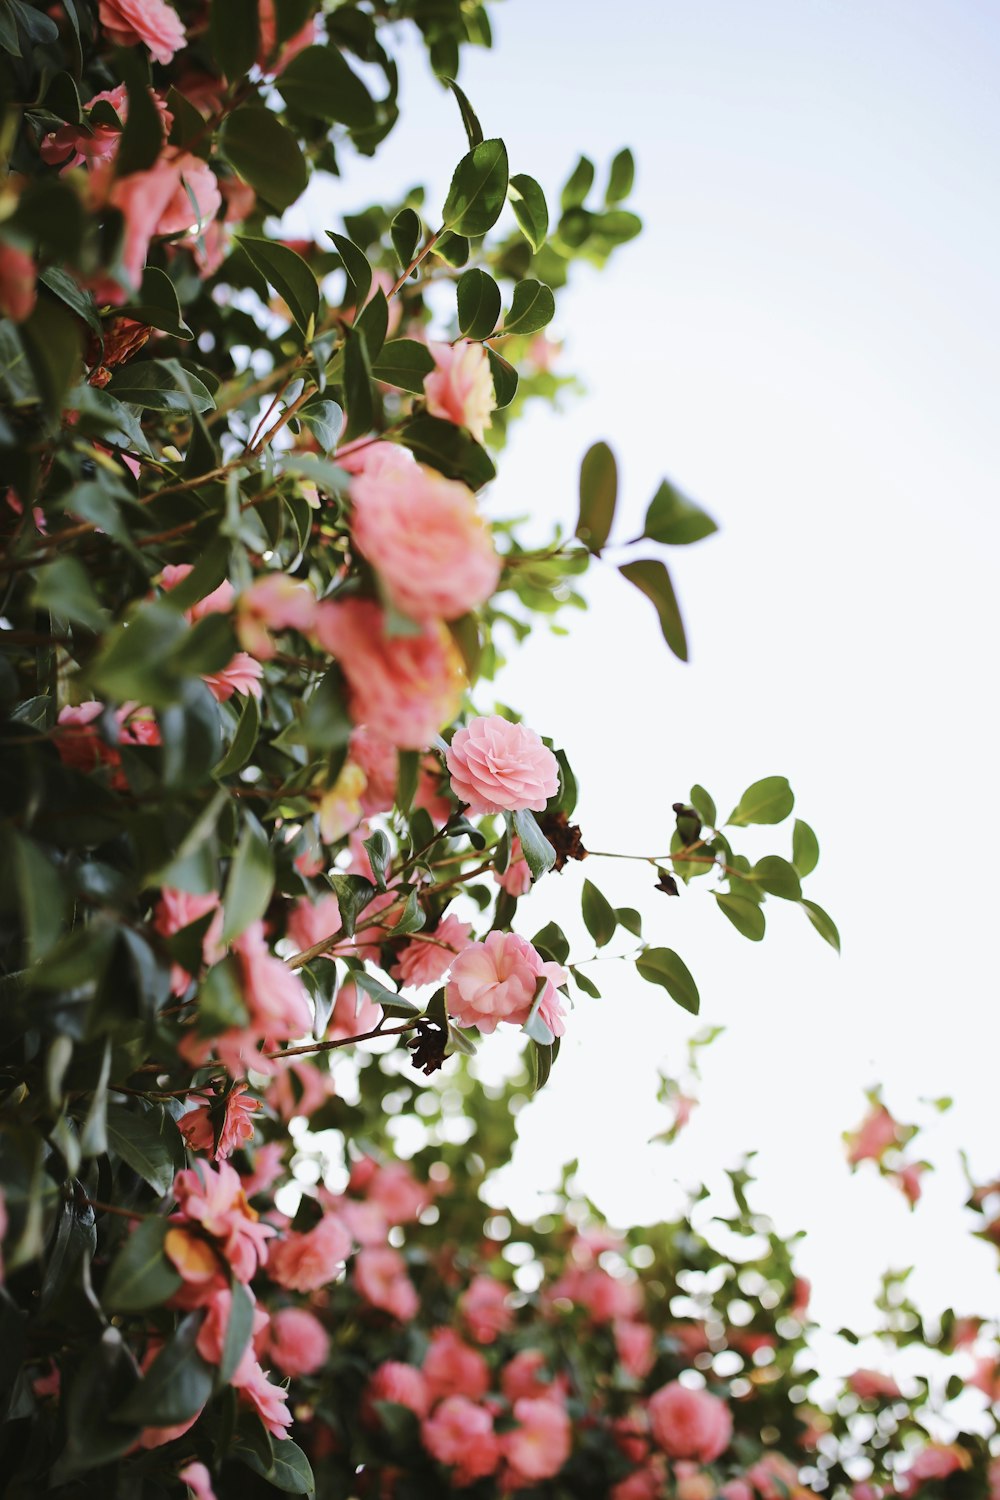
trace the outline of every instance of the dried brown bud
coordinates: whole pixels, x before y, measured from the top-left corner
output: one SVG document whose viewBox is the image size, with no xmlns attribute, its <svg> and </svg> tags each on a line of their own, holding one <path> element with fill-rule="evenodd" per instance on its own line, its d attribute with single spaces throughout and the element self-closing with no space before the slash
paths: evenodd
<svg viewBox="0 0 1000 1500">
<path fill-rule="evenodd" d="M 556 812 L 539 816 L 537 820 L 542 832 L 555 851 L 556 856 L 554 870 L 561 871 L 569 859 L 580 860 L 584 859 L 588 853 L 583 844 L 579 826 L 569 823 L 566 813 Z"/>
</svg>

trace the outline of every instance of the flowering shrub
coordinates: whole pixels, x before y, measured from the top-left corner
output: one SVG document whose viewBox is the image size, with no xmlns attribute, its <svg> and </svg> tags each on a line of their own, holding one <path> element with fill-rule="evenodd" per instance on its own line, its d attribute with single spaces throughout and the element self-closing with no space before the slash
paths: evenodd
<svg viewBox="0 0 1000 1500">
<path fill-rule="evenodd" d="M 543 332 L 578 259 L 600 265 L 641 227 L 628 208 L 632 157 L 618 153 L 599 204 L 585 157 L 563 187 L 557 220 L 533 177 L 510 170 L 503 141 L 486 138 L 456 77 L 463 46 L 490 44 L 488 14 L 476 3 L 320 4 L 315 0 L 66 0 L 58 6 L 3 0 L 0 39 L 10 169 L 0 201 L 0 632 L 0 783 L 4 797 L 0 1021 L 0 1392 L 3 1472 L 19 1495 L 41 1486 L 73 1493 L 314 1487 L 309 1453 L 329 1495 L 395 1484 L 378 1435 L 420 1457 L 417 1485 L 539 1486 L 577 1464 L 580 1489 L 642 1478 L 586 1455 L 574 1375 L 518 1343 L 519 1310 L 475 1245 L 475 1195 L 463 1204 L 453 1239 L 422 1252 L 415 1232 L 456 1177 L 444 1151 L 418 1175 L 391 1161 L 381 1127 L 390 1075 L 355 1056 L 364 1103 L 345 1105 L 333 1059 L 371 1037 L 388 1038 L 412 1088 L 449 1069 L 501 1023 L 523 1030 L 532 1090 L 547 1080 L 574 1004 L 599 993 L 558 925 L 515 931 L 536 882 L 586 855 L 568 753 L 489 695 L 504 653 L 542 619 L 583 603 L 574 581 L 614 549 L 621 578 L 650 599 L 668 647 L 685 659 L 685 632 L 665 557 L 716 530 L 707 514 L 664 480 L 637 541 L 615 545 L 616 460 L 600 441 L 582 458 L 577 523 L 534 548 L 483 503 L 510 423 L 528 400 L 560 389 Z M 794 810 L 789 782 L 773 775 L 750 785 L 724 824 L 702 786 L 657 820 L 668 848 L 647 855 L 655 904 L 704 877 L 723 916 L 751 941 L 763 937 L 767 898 L 793 902 L 835 947 L 835 924 L 802 890 L 819 857 L 815 835 L 796 819 L 788 848 L 753 861 L 733 846 L 745 826 L 782 824 Z M 397 123 L 396 30 L 415 25 L 456 104 L 457 165 L 440 208 L 418 188 L 307 240 L 288 240 L 280 216 L 353 151 L 371 156 Z M 714 1463 L 729 1419 L 679 1387 L 636 1285 L 570 1253 L 551 1293 L 612 1333 L 630 1379 L 660 1382 L 649 1419 L 661 1460 Z M 597 950 L 620 938 L 640 976 L 695 1013 L 699 987 L 679 953 L 644 939 L 650 915 L 615 907 L 586 879 L 581 916 Z M 292 1121 L 341 1142 L 342 1192 L 318 1175 L 303 1195 Z M 406 1330 L 425 1327 L 421 1358 Z"/>
</svg>

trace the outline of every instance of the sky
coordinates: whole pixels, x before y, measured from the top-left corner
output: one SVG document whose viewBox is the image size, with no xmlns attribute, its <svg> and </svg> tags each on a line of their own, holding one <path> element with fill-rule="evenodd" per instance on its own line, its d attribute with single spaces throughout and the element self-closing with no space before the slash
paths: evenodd
<svg viewBox="0 0 1000 1500">
<path fill-rule="evenodd" d="M 594 965 L 604 998 L 577 1003 L 550 1085 L 521 1115 L 518 1154 L 494 1191 L 524 1215 L 541 1205 L 566 1156 L 580 1157 L 579 1183 L 615 1222 L 654 1221 L 755 1150 L 756 1202 L 784 1233 L 806 1230 L 799 1258 L 821 1320 L 867 1323 L 882 1269 L 916 1264 L 911 1286 L 923 1306 L 1000 1314 L 995 1252 L 966 1236 L 959 1145 L 982 1180 L 1000 1171 L 996 1122 L 998 1022 L 992 851 L 997 845 L 994 586 L 997 548 L 1000 106 L 1000 12 L 978 0 L 782 0 L 616 1 L 509 0 L 494 7 L 495 50 L 466 53 L 460 78 L 489 134 L 504 136 L 514 170 L 534 174 L 552 199 L 581 150 L 602 168 L 626 144 L 639 164 L 633 204 L 647 227 L 600 275 L 584 270 L 561 299 L 552 333 L 587 388 L 558 414 L 536 405 L 506 449 L 486 506 L 494 516 L 524 512 L 573 529 L 579 457 L 599 437 L 615 448 L 623 481 L 617 537 L 634 537 L 659 479 L 666 474 L 719 520 L 720 534 L 670 559 L 692 646 L 687 667 L 667 653 L 650 606 L 615 574 L 616 552 L 586 580 L 591 612 L 572 618 L 568 640 L 539 633 L 512 661 L 496 691 L 568 752 L 583 791 L 576 814 L 590 848 L 657 854 L 668 848 L 673 804 L 699 781 L 726 812 L 757 777 L 786 774 L 823 851 L 806 891 L 837 920 L 845 946 L 839 960 L 792 905 L 770 900 L 766 941 L 750 945 L 727 924 L 699 883 L 675 902 L 654 891 L 647 866 L 596 858 L 545 880 L 523 909 L 522 931 L 559 919 L 583 956 L 593 951 L 577 915 L 584 873 L 615 902 L 643 910 L 648 940 L 680 951 L 701 986 L 702 1016 L 694 1022 L 626 965 Z M 351 164 L 341 181 L 314 184 L 307 208 L 315 227 L 425 179 L 440 201 L 465 143 L 454 105 L 403 40 L 403 121 L 372 163 Z M 850 1177 L 840 1134 L 862 1118 L 866 1089 L 879 1082 L 900 1119 L 933 1121 L 919 1148 L 937 1164 L 916 1213 L 869 1168 Z M 701 1104 L 676 1145 L 647 1144 L 669 1121 L 655 1097 L 658 1069 L 681 1070 L 688 1036 L 706 1024 L 726 1029 L 702 1059 Z M 748 853 L 790 853 L 790 829 L 749 833 Z M 944 1116 L 919 1101 L 945 1095 L 956 1101 Z"/>
</svg>

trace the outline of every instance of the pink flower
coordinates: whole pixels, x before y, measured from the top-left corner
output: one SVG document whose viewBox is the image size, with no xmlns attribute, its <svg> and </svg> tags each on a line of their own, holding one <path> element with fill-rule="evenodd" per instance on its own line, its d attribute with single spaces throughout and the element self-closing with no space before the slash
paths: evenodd
<svg viewBox="0 0 1000 1500">
<path fill-rule="evenodd" d="M 232 657 L 227 665 L 218 672 L 204 674 L 203 679 L 218 702 L 227 702 L 235 692 L 260 699 L 262 672 L 261 665 L 245 652 L 238 652 Z"/>
<path fill-rule="evenodd" d="M 789 1500 L 789 1496 L 803 1496 L 808 1494 L 798 1483 L 798 1468 L 783 1455 L 772 1451 L 765 1454 L 747 1470 L 746 1478 L 763 1500 Z"/>
<path fill-rule="evenodd" d="M 901 1393 L 897 1383 L 891 1376 L 879 1371 L 867 1369 L 859 1369 L 847 1378 L 847 1384 L 850 1390 L 862 1400 L 891 1400 L 898 1399 Z"/>
<path fill-rule="evenodd" d="M 184 28 L 176 11 L 163 0 L 99 0 L 98 17 L 110 38 L 117 46 L 132 46 L 139 42 L 148 48 L 155 61 L 165 65 L 171 62 L 175 53 L 184 47 L 186 39 Z"/>
<path fill-rule="evenodd" d="M 570 1454 L 572 1442 L 570 1421 L 564 1408 L 557 1402 L 546 1399 L 521 1398 L 514 1404 L 514 1414 L 519 1426 L 502 1437 L 501 1441 L 504 1457 L 525 1480 L 536 1481 L 554 1477 L 564 1465 Z"/>
<path fill-rule="evenodd" d="M 125 241 L 122 262 L 130 286 L 139 287 L 150 241 L 155 235 L 180 234 L 210 222 L 221 205 L 221 196 L 215 174 L 200 158 L 169 146 L 151 168 L 115 178 L 113 160 L 101 162 L 90 175 L 91 197 L 98 203 L 108 202 L 122 213 L 125 223 Z"/>
<path fill-rule="evenodd" d="M 511 848 L 510 860 L 506 871 L 502 874 L 493 873 L 498 885 L 512 897 L 517 898 L 527 893 L 531 886 L 532 880 L 530 869 L 523 855 L 520 839 L 515 835 Z"/>
<path fill-rule="evenodd" d="M 203 964 L 210 965 L 220 960 L 224 951 L 220 942 L 223 918 L 218 895 L 214 893 L 195 894 L 168 887 L 163 887 L 153 915 L 153 929 L 163 937 L 171 937 L 204 917 L 210 912 L 216 913 L 203 934 L 201 947 Z M 176 997 L 184 994 L 193 977 L 176 962 L 171 967 L 171 990 Z"/>
<path fill-rule="evenodd" d="M 306 1035 L 311 1029 L 312 1015 L 303 985 L 296 974 L 270 952 L 263 931 L 263 923 L 255 922 L 234 942 L 233 949 L 239 959 L 243 983 L 243 997 L 250 1015 L 251 1026 L 268 1045 Z"/>
<path fill-rule="evenodd" d="M 208 1152 L 215 1161 L 227 1159 L 234 1151 L 253 1139 L 254 1131 L 252 1115 L 263 1107 L 259 1100 L 245 1097 L 248 1086 L 238 1082 L 227 1095 L 189 1110 L 178 1119 L 178 1128 L 191 1150 Z"/>
<path fill-rule="evenodd" d="M 644 1379 L 651 1370 L 655 1357 L 653 1329 L 647 1324 L 628 1320 L 619 1320 L 614 1323 L 614 1338 L 619 1361 L 627 1373 L 640 1380 Z"/>
<path fill-rule="evenodd" d="M 662 1387 L 651 1396 L 648 1407 L 652 1435 L 659 1445 L 672 1459 L 694 1459 L 701 1463 L 711 1463 L 725 1451 L 732 1435 L 732 1417 L 725 1403 L 705 1390 L 693 1390 L 674 1380 Z"/>
<path fill-rule="evenodd" d="M 315 20 L 310 18 L 300 30 L 282 44 L 274 57 L 277 45 L 277 26 L 274 0 L 259 0 L 259 45 L 257 61 L 263 71 L 277 74 L 302 50 L 313 43 L 315 36 Z"/>
<path fill-rule="evenodd" d="M 398 766 L 398 757 L 395 747 L 365 726 L 359 726 L 351 733 L 348 755 L 364 772 L 366 783 L 361 799 L 363 815 L 368 818 L 378 813 L 391 810 L 395 801 Z"/>
<path fill-rule="evenodd" d="M 660 1500 L 666 1489 L 666 1476 L 662 1462 L 657 1455 L 646 1465 L 615 1485 L 610 1492 L 609 1500 Z"/>
<path fill-rule="evenodd" d="M 468 487 L 416 462 L 400 462 L 375 475 L 359 474 L 349 486 L 352 504 L 351 530 L 356 545 L 376 570 L 393 605 L 413 620 L 455 619 L 477 608 L 494 593 L 501 568 L 488 527 L 477 511 L 474 497 Z"/>
<path fill-rule="evenodd" d="M 252 1350 L 248 1348 L 240 1362 L 232 1378 L 232 1384 L 236 1389 L 241 1401 L 255 1411 L 267 1430 L 276 1438 L 284 1439 L 289 1436 L 287 1429 L 292 1424 L 292 1415 L 287 1408 L 287 1391 L 269 1381 L 266 1373 L 253 1356 Z"/>
<path fill-rule="evenodd" d="M 315 635 L 321 646 L 338 659 L 350 688 L 349 711 L 355 724 L 364 724 L 400 749 L 425 749 L 457 712 L 466 681 L 458 652 L 443 624 L 426 624 L 418 635 L 391 636 L 386 633 L 384 614 L 376 603 L 353 598 L 340 602 L 326 602 L 318 606 Z"/>
<path fill-rule="evenodd" d="M 499 716 L 476 718 L 457 730 L 445 757 L 455 795 L 476 815 L 529 809 L 542 812 L 548 800 L 558 789 L 558 761 L 536 733 L 525 725 L 512 723 Z"/>
<path fill-rule="evenodd" d="M 280 1141 L 272 1141 L 259 1146 L 254 1153 L 252 1171 L 241 1178 L 245 1195 L 248 1199 L 266 1191 L 284 1174 L 284 1143 Z"/>
<path fill-rule="evenodd" d="M 848 1161 L 853 1166 L 866 1159 L 879 1161 L 888 1149 L 898 1144 L 899 1138 L 897 1122 L 885 1106 L 877 1103 L 869 1112 L 856 1132 L 847 1136 L 848 1148 Z"/>
<path fill-rule="evenodd" d="M 430 1397 L 424 1377 L 419 1370 L 407 1364 L 395 1361 L 387 1361 L 378 1366 L 369 1380 L 363 1405 L 363 1410 L 370 1421 L 375 1415 L 375 1402 L 389 1402 L 407 1407 L 419 1418 L 425 1417 L 430 1407 Z"/>
<path fill-rule="evenodd" d="M 329 1354 L 330 1340 L 323 1326 L 315 1316 L 305 1309 L 291 1307 L 280 1309 L 272 1315 L 268 1335 L 269 1354 L 279 1369 L 288 1376 L 295 1377 L 313 1374 L 323 1366 Z"/>
<path fill-rule="evenodd" d="M 0 243 L 0 315 L 16 323 L 23 322 L 34 309 L 36 298 L 36 266 L 32 256 L 17 245 L 4 241 Z"/>
<path fill-rule="evenodd" d="M 331 892 L 314 901 L 304 897 L 296 903 L 289 914 L 286 929 L 287 936 L 295 944 L 297 951 L 303 951 L 314 946 L 337 933 L 342 925 L 337 897 Z"/>
<path fill-rule="evenodd" d="M 378 1167 L 367 1183 L 367 1196 L 381 1209 L 390 1225 L 400 1225 L 415 1221 L 430 1201 L 432 1194 L 428 1187 L 415 1179 L 405 1164 L 401 1162 L 390 1162 L 384 1166 Z M 355 1179 L 358 1163 L 352 1173 L 352 1184 Z"/>
<path fill-rule="evenodd" d="M 417 987 L 436 983 L 449 969 L 457 955 L 468 945 L 471 927 L 453 915 L 446 915 L 432 933 L 419 932 L 399 952 L 391 973 L 405 985 Z"/>
<path fill-rule="evenodd" d="M 256 1213 L 247 1202 L 240 1177 L 225 1161 L 214 1167 L 200 1160 L 193 1169 L 186 1169 L 178 1173 L 173 1184 L 173 1193 L 182 1219 L 195 1224 L 213 1240 L 239 1280 L 246 1283 L 267 1260 L 267 1240 L 276 1233 L 271 1226 L 260 1222 Z M 178 1264 L 181 1275 L 185 1274 L 183 1266 Z M 167 1243 L 167 1255 L 172 1254 Z"/>
<path fill-rule="evenodd" d="M 210 1473 L 205 1465 L 198 1461 L 192 1461 L 179 1471 L 178 1476 L 192 1492 L 196 1500 L 217 1500 L 212 1487 Z"/>
<path fill-rule="evenodd" d="M 335 1091 L 334 1081 L 330 1075 L 305 1058 L 293 1057 L 277 1061 L 275 1074 L 266 1094 L 267 1104 L 286 1122 L 296 1117 L 310 1117 Z"/>
<path fill-rule="evenodd" d="M 359 1250 L 354 1263 L 354 1280 L 357 1291 L 368 1304 L 389 1313 L 400 1322 L 408 1322 L 414 1318 L 419 1308 L 419 1300 L 415 1289 L 406 1272 L 405 1262 L 399 1252 L 389 1247 L 372 1247 Z"/>
<path fill-rule="evenodd" d="M 958 1470 L 967 1468 L 972 1464 L 971 1455 L 957 1445 L 947 1445 L 933 1442 L 920 1451 L 914 1458 L 901 1482 L 901 1494 L 911 1497 L 926 1482 L 945 1478 Z"/>
<path fill-rule="evenodd" d="M 451 1328 L 440 1328 L 432 1332 L 427 1353 L 422 1368 L 433 1402 L 453 1394 L 461 1393 L 473 1399 L 484 1397 L 490 1386 L 489 1369 L 482 1354 L 466 1345 Z"/>
<path fill-rule="evenodd" d="M 460 1025 L 475 1026 L 490 1035 L 501 1020 L 523 1025 L 530 1013 L 538 980 L 544 978 L 548 981 L 539 1010 L 540 1017 L 558 1037 L 564 1034 L 563 1009 L 555 987 L 567 981 L 567 970 L 554 962 L 544 961 L 528 941 L 514 933 L 492 931 L 484 942 L 470 944 L 454 960 L 445 998 L 449 1012 Z"/>
<path fill-rule="evenodd" d="M 475 1275 L 459 1300 L 459 1306 L 470 1332 L 477 1342 L 485 1344 L 494 1342 L 498 1335 L 509 1330 L 513 1322 L 513 1313 L 507 1298 L 507 1290 L 501 1283 L 486 1275 Z"/>
<path fill-rule="evenodd" d="M 293 629 L 304 634 L 311 631 L 315 621 L 317 605 L 315 594 L 309 585 L 279 572 L 272 572 L 256 579 L 239 597 L 237 605 L 237 631 L 242 645 L 259 661 L 271 660 L 277 652 L 271 632 Z"/>
<path fill-rule="evenodd" d="M 320 1289 L 335 1279 L 342 1270 L 351 1249 L 350 1234 L 335 1215 L 326 1213 L 312 1230 L 305 1232 L 290 1231 L 272 1247 L 269 1274 L 272 1280 L 289 1290 L 308 1292 Z"/>
<path fill-rule="evenodd" d="M 341 987 L 337 994 L 326 1032 L 327 1038 L 337 1040 L 362 1035 L 374 1030 L 382 1015 L 382 1009 L 356 987 L 353 981 L 347 980 Z"/>
<path fill-rule="evenodd" d="M 461 342 L 454 345 L 434 343 L 427 346 L 435 361 L 435 369 L 426 376 L 424 384 L 427 409 L 433 415 L 464 427 L 481 443 L 497 402 L 487 353 L 481 344 Z"/>
<path fill-rule="evenodd" d="M 905 1163 L 898 1171 L 891 1174 L 891 1178 L 903 1193 L 913 1208 L 922 1196 L 922 1188 L 921 1177 L 928 1169 L 928 1164 L 923 1162 Z"/>
<path fill-rule="evenodd" d="M 493 1418 L 488 1410 L 462 1395 L 453 1395 L 442 1401 L 431 1417 L 422 1423 L 422 1440 L 427 1451 L 442 1464 L 454 1466 L 453 1484 L 462 1487 L 494 1472 L 500 1460 L 500 1445 L 493 1429 Z"/>
<path fill-rule="evenodd" d="M 510 1359 L 501 1372 L 500 1382 L 502 1393 L 512 1405 L 520 1398 L 536 1398 L 549 1394 L 551 1387 L 550 1380 L 541 1378 L 541 1372 L 546 1369 L 546 1357 L 540 1350 L 528 1349 L 519 1352 Z"/>
</svg>

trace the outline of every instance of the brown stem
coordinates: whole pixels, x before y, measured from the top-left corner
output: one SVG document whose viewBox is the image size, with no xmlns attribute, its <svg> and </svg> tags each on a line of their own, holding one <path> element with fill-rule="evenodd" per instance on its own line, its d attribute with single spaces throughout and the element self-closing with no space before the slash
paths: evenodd
<svg viewBox="0 0 1000 1500">
<path fill-rule="evenodd" d="M 377 1027 L 370 1031 L 352 1037 L 306 1044 L 273 1052 L 265 1055 L 271 1060 L 334 1050 L 367 1040 L 404 1034 L 418 1026 L 418 1017 L 411 1021 L 394 1028 Z"/>
<path fill-rule="evenodd" d="M 422 262 L 445 231 L 444 225 L 430 236 L 425 244 L 394 284 L 386 296 L 388 301 L 401 290 L 410 276 Z"/>
</svg>

